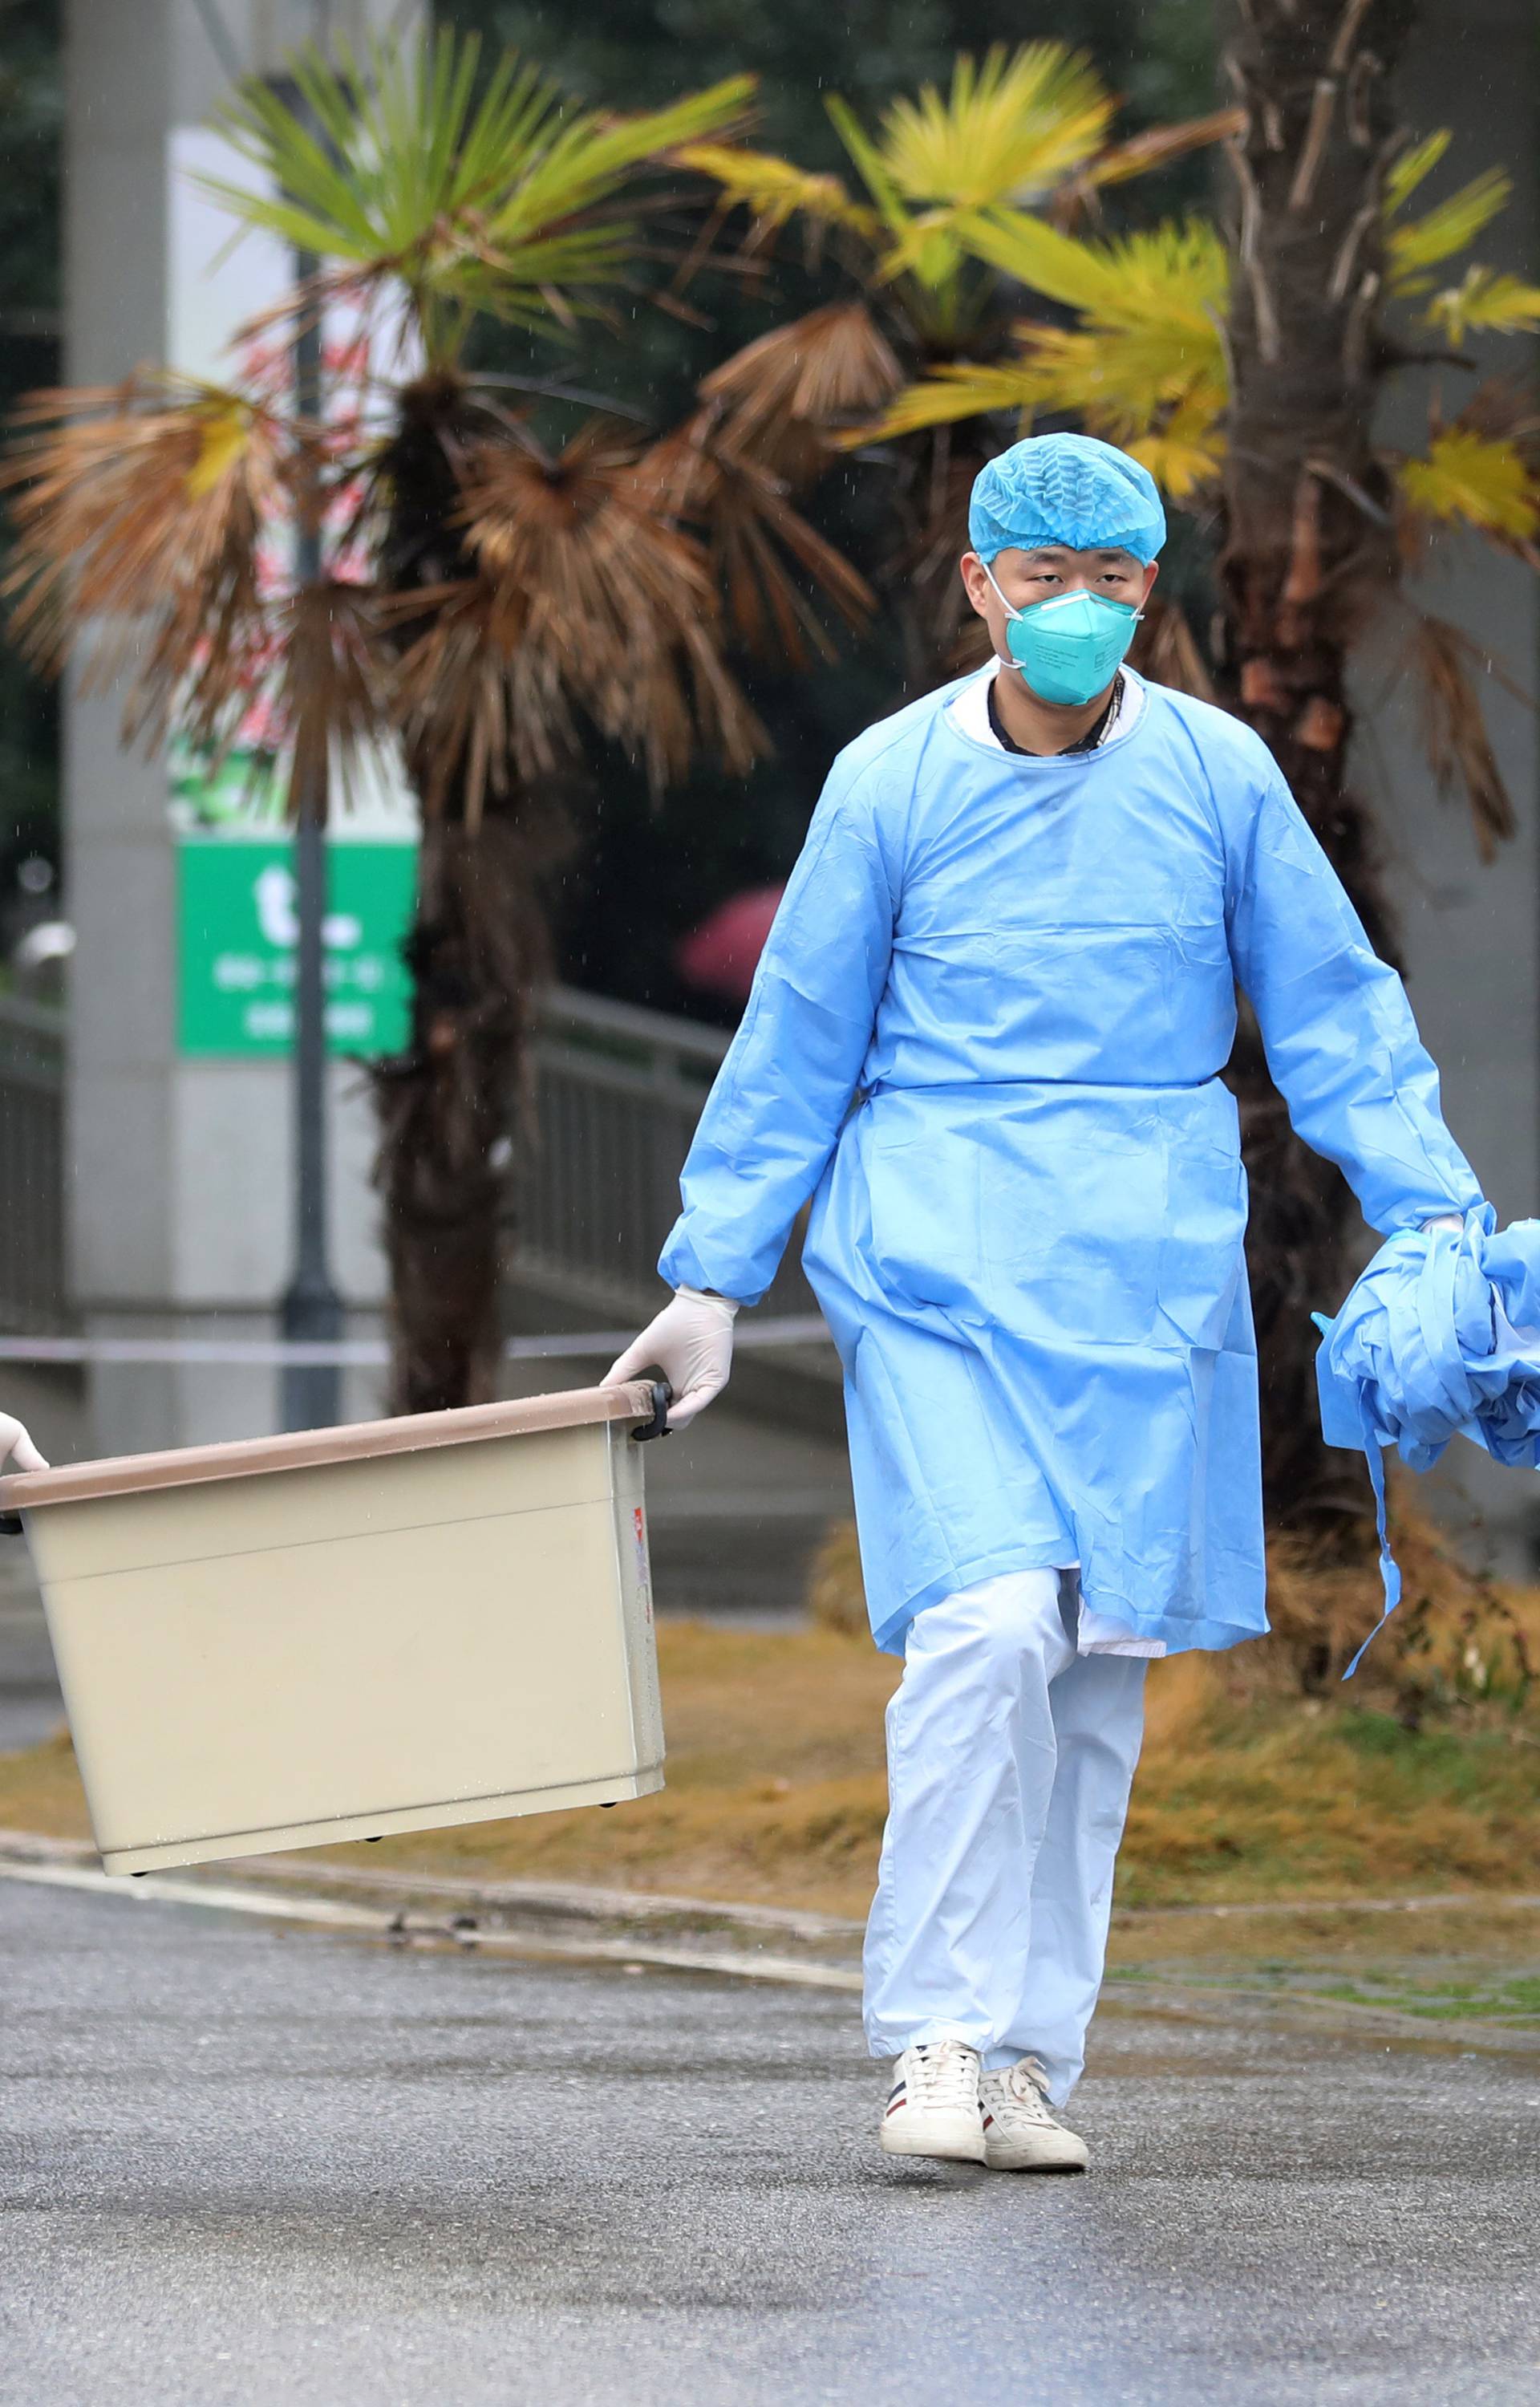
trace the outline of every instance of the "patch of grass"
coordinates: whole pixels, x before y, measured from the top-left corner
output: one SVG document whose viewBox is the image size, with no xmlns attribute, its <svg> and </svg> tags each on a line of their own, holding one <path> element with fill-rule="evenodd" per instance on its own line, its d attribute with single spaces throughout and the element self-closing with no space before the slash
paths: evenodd
<svg viewBox="0 0 1540 2407">
<path fill-rule="evenodd" d="M 62 1730 L 41 1745 L 22 1753 L 0 1754 L 0 1827 L 69 1838 L 90 1838 L 90 1822 L 67 1731 Z"/>
<path fill-rule="evenodd" d="M 1505 1979 L 1496 1968 L 1479 1964 L 1468 1968 L 1470 1977 L 1461 1980 L 1422 1973 L 1414 1966 L 1367 1965 L 1352 1978 L 1338 1977 L 1307 1957 L 1279 1965 L 1251 1965 L 1231 1962 L 1222 1973 L 1200 1961 L 1183 1961 L 1174 1971 L 1183 1988 L 1297 1999 L 1363 2009 L 1389 2010 L 1421 2020 L 1483 2024 L 1505 2030 L 1527 2030 L 1540 2028 L 1540 1978 Z M 1118 1981 L 1137 1983 L 1157 1977 L 1148 1966 L 1114 1966 Z M 1163 1976 L 1169 1982 L 1174 1973 L 1168 1967 Z"/>
<path fill-rule="evenodd" d="M 1226 1670 L 1209 1659 L 1184 1658 L 1160 1668 L 1151 1683 L 1151 1736 L 1131 1807 L 1120 1895 L 1129 1904 L 1527 1887 L 1535 1881 L 1540 1825 L 1532 1719 L 1506 1709 L 1464 1723 L 1407 1730 L 1388 1716 L 1345 1703 L 1261 1695 L 1240 1703 L 1226 1692 Z"/>
</svg>

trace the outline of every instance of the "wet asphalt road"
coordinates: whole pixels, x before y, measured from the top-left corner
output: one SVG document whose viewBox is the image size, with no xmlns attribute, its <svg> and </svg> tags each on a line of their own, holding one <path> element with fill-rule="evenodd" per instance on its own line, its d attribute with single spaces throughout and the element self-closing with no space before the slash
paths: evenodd
<svg viewBox="0 0 1540 2407">
<path fill-rule="evenodd" d="M 770 2407 L 1055 2401 L 1055 2407 L 1519 2406 L 1540 2398 L 1540 2300 L 1535 2285 L 1540 2064 L 1108 2015 L 1077 2115 L 1095 2149 L 1088 2180 L 1033 2181 L 937 2167 L 887 2168 L 873 2145 L 876 2087 L 844 1998 L 766 1985 L 408 1953 L 182 1908 L 0 1883 L 0 2399 L 9 2407 L 202 2407 L 290 2401 L 337 2407 Z"/>
</svg>

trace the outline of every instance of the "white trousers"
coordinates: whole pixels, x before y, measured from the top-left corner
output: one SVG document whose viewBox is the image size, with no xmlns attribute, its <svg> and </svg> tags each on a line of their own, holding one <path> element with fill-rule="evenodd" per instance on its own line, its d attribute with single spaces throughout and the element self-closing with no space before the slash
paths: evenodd
<svg viewBox="0 0 1540 2407">
<path fill-rule="evenodd" d="M 1006 1574 L 956 1593 L 917 1614 L 907 1635 L 904 1673 L 886 1714 L 889 1811 L 865 1949 L 865 2028 L 871 2054 L 888 2058 L 917 2043 L 950 2037 L 968 2042 L 994 2070 L 1032 2053 L 1043 2062 L 1054 2103 L 1067 2100 L 1082 2069 L 1085 2035 L 1102 1979 L 1114 1865 L 1142 1733 L 1144 1660 L 1076 1651 L 1077 1587 L 1046 1569 Z"/>
</svg>

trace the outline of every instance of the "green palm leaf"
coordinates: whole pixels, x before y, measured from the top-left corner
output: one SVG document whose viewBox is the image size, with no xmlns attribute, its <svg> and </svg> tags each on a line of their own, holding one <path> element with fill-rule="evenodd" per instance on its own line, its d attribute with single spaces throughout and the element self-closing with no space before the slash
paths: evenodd
<svg viewBox="0 0 1540 2407">
<path fill-rule="evenodd" d="M 242 86 L 218 120 L 220 131 L 262 178 L 257 192 L 213 177 L 201 181 L 243 224 L 261 228 L 348 271 L 355 282 L 398 281 L 409 295 L 431 362 L 452 359 L 473 307 L 534 326 L 595 306 L 600 288 L 613 283 L 634 249 L 634 227 L 620 204 L 635 170 L 681 143 L 731 130 L 742 117 L 753 81 L 740 76 L 660 110 L 618 120 L 572 109 L 558 87 L 511 53 L 502 56 L 477 93 L 478 42 L 445 29 L 433 42 L 406 52 L 378 43 L 360 54 L 343 47 L 334 64 L 314 50 L 299 56 L 292 70 L 292 98 L 255 80 Z"/>
<path fill-rule="evenodd" d="M 1540 531 L 1540 502 L 1521 451 L 1515 443 L 1455 424 L 1435 431 L 1424 455 L 1408 457 L 1398 465 L 1397 480 L 1412 508 L 1426 517 L 1463 525 L 1517 544 L 1530 543 Z"/>
<path fill-rule="evenodd" d="M 1046 39 L 1008 52 L 1002 44 L 990 49 L 982 63 L 964 53 L 955 62 L 950 93 L 926 84 L 916 97 L 894 102 L 883 117 L 878 150 L 886 177 L 906 200 L 966 207 L 1023 206 L 1049 193 L 1101 149 L 1112 113 L 1112 102 L 1085 54 Z"/>
<path fill-rule="evenodd" d="M 1452 137 L 1448 128 L 1434 132 L 1414 145 L 1393 161 L 1386 172 L 1383 207 L 1387 217 L 1397 213 L 1447 153 Z"/>
<path fill-rule="evenodd" d="M 1427 322 L 1441 327 L 1452 347 L 1459 348 L 1469 332 L 1481 331 L 1506 334 L 1529 332 L 1540 325 L 1540 288 L 1513 276 L 1473 264 L 1460 285 L 1434 294 L 1424 312 Z"/>
<path fill-rule="evenodd" d="M 970 363 L 939 364 L 928 377 L 904 389 L 873 423 L 833 437 L 839 448 L 852 450 L 876 440 L 895 438 L 982 415 L 1015 410 L 1026 418 L 1043 403 L 1042 378 L 1030 364 L 977 365 Z"/>
<path fill-rule="evenodd" d="M 1503 169 L 1488 169 L 1419 219 L 1387 227 L 1386 248 L 1391 289 L 1402 295 L 1427 289 L 1426 270 L 1464 250 L 1507 205 L 1512 192 L 1511 178 Z"/>
<path fill-rule="evenodd" d="M 895 235 L 902 237 L 911 223 L 903 196 L 890 173 L 879 146 L 868 135 L 849 106 L 837 95 L 829 95 L 826 104 L 830 120 L 868 188 L 882 217 Z"/>
<path fill-rule="evenodd" d="M 1184 498 L 1214 481 L 1222 455 L 1222 420 L 1227 398 L 1227 371 L 1221 331 L 1227 297 L 1228 265 L 1218 233 L 1202 221 L 1166 224 L 1114 243 L 1086 244 L 1019 213 L 993 213 L 970 227 L 969 242 L 981 256 L 1079 312 L 1073 328 L 1029 324 L 1017 328 L 1021 349 L 1014 363 L 946 365 L 895 397 L 876 422 L 849 441 L 902 435 L 982 413 L 1011 409 L 1026 420 L 1045 410 L 1071 417 L 1139 457 L 1174 498 Z"/>
<path fill-rule="evenodd" d="M 1118 278 L 1105 246 L 1088 243 L 1062 232 L 1028 212 L 1002 209 L 985 209 L 968 213 L 958 220 L 958 235 L 973 255 L 1046 298 L 1082 311 L 1114 304 Z"/>
<path fill-rule="evenodd" d="M 878 224 L 871 211 L 852 201 L 844 184 L 834 175 L 809 172 L 782 158 L 736 146 L 694 142 L 680 146 L 671 155 L 676 163 L 706 177 L 717 185 L 726 207 L 744 206 L 757 224 L 774 231 L 798 214 L 818 223 L 841 225 L 870 237 Z"/>
</svg>

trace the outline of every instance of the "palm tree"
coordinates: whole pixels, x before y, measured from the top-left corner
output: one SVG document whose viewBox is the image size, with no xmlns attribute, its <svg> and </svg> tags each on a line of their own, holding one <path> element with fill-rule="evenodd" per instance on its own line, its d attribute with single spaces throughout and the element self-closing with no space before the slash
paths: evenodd
<svg viewBox="0 0 1540 2407">
<path fill-rule="evenodd" d="M 1522 335 L 1540 325 L 1540 288 L 1470 260 L 1471 248 L 1509 198 L 1509 178 L 1491 166 L 1420 215 L 1409 205 L 1449 148 L 1447 133 L 1414 141 L 1395 125 L 1382 73 L 1394 50 L 1390 7 L 1256 0 L 1227 57 L 1242 116 L 1228 146 L 1239 205 L 1224 230 L 1200 218 L 1115 239 L 1087 239 L 1010 207 L 976 214 L 962 234 L 971 256 L 1054 306 L 1017 323 L 1010 356 L 940 363 L 897 397 L 861 439 L 908 440 L 947 425 L 1080 424 L 1139 456 L 1206 546 L 1218 534 L 1219 613 L 1210 645 L 1166 612 L 1155 675 L 1222 699 L 1265 737 L 1382 952 L 1397 957 L 1368 811 L 1348 783 L 1349 662 L 1374 632 L 1388 625 L 1415 693 L 1431 768 L 1442 790 L 1462 792 L 1484 860 L 1516 822 L 1486 728 L 1478 677 L 1504 672 L 1418 596 L 1419 577 L 1451 537 L 1498 548 L 1540 569 L 1540 406 L 1525 381 L 1474 377 L 1466 348 L 1471 334 Z M 1350 1200 L 1342 1182 L 1297 1145 L 1248 1019 L 1233 1063 L 1252 1182 L 1251 1270 L 1264 1366 L 1265 1470 L 1273 1520 L 1324 1545 L 1358 1545 L 1361 1506 L 1318 1436 L 1309 1308 L 1342 1289 Z M 1407 368 L 1434 366 L 1425 434 L 1408 449 L 1380 439 L 1384 389 Z"/>
<path fill-rule="evenodd" d="M 237 92 L 221 122 L 259 187 L 213 186 L 233 215 L 325 263 L 257 335 L 243 374 L 222 387 L 145 370 L 120 388 L 36 396 L 7 473 L 20 542 L 8 585 L 19 638 L 49 669 L 84 646 L 95 677 L 128 677 L 125 737 L 161 743 L 172 730 L 221 756 L 259 699 L 282 731 L 292 798 L 325 762 L 382 740 L 399 741 L 423 816 L 418 896 L 407 949 L 414 991 L 408 1047 L 374 1068 L 395 1338 L 392 1404 L 403 1412 L 463 1403 L 492 1389 L 512 1134 L 519 1121 L 530 1004 L 550 964 L 543 880 L 572 841 L 564 797 L 599 741 L 625 747 L 661 788 L 702 744 L 743 770 L 767 741 L 730 663 L 734 645 L 773 641 L 784 656 L 829 640 L 809 591 L 850 620 L 868 605 L 863 581 L 794 509 L 795 479 L 710 399 L 671 430 L 600 405 L 560 437 L 544 432 L 567 390 L 549 375 L 516 383 L 467 363 L 473 330 L 495 317 L 546 343 L 587 321 L 614 340 L 649 254 L 668 246 L 678 145 L 734 131 L 750 98 L 743 78 L 629 119 L 581 111 L 510 53 L 481 78 L 476 44 L 445 33 L 425 52 L 300 57 L 289 99 L 256 82 Z M 342 302 L 357 323 L 318 420 L 301 417 L 271 339 Z M 322 529 L 320 573 L 304 583 L 266 566 L 276 523 Z"/>
<path fill-rule="evenodd" d="M 838 271 L 847 292 L 767 332 L 713 372 L 701 387 L 709 401 L 747 427 L 780 469 L 801 479 L 828 459 L 830 438 L 918 379 L 1014 359 L 1019 292 L 979 251 L 974 236 L 1002 214 L 1011 222 L 1070 224 L 1099 213 L 1105 192 L 1235 131 L 1234 110 L 1112 141 L 1114 104 L 1087 56 L 1056 40 L 957 58 L 950 86 L 895 100 L 871 131 L 837 97 L 827 108 L 859 182 L 807 172 L 773 154 L 711 141 L 682 145 L 677 157 L 717 183 L 720 217 L 741 208 L 749 214 L 748 253 L 762 256 L 790 221 L 801 225 L 809 265 Z M 878 573 L 902 635 L 907 679 L 916 690 L 936 682 L 972 640 L 975 628 L 955 574 L 955 537 L 974 475 L 998 446 L 988 396 L 979 407 L 923 420 L 864 452 L 890 471 L 883 496 L 897 531 Z"/>
</svg>

